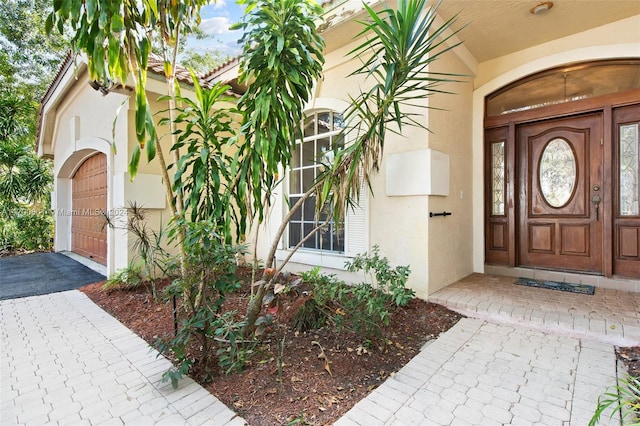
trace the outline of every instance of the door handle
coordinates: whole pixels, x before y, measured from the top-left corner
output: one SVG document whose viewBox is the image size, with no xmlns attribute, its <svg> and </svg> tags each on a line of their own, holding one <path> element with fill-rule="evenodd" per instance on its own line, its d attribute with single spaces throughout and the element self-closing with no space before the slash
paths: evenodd
<svg viewBox="0 0 640 426">
<path fill-rule="evenodd" d="M 601 201 L 601 197 L 600 196 L 596 194 L 591 197 L 591 202 L 595 205 L 596 213 L 596 221 L 599 221 L 599 205 Z"/>
</svg>

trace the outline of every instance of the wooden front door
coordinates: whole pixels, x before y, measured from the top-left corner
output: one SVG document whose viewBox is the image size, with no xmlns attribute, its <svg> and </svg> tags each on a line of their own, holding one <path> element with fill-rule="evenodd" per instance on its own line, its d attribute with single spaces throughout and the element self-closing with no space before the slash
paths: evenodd
<svg viewBox="0 0 640 426">
<path fill-rule="evenodd" d="M 603 119 L 601 113 L 592 114 L 519 125 L 516 130 L 516 143 L 518 219 L 518 265 L 529 267 L 596 273 L 603 273 L 603 223 L 609 212 L 605 211 L 605 194 L 603 182 Z"/>
</svg>

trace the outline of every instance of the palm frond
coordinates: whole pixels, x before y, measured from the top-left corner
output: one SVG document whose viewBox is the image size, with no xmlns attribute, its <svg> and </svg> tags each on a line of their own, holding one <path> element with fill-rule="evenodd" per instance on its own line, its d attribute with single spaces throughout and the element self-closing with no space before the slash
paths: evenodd
<svg viewBox="0 0 640 426">
<path fill-rule="evenodd" d="M 453 30 L 456 16 L 437 26 L 437 11 L 441 1 L 429 9 L 426 0 L 399 0 L 396 10 L 388 8 L 378 12 L 364 4 L 369 21 L 362 21 L 364 28 L 356 37 L 364 36 L 365 40 L 348 53 L 361 64 L 350 76 L 360 76 L 373 83 L 369 89 L 352 99 L 351 107 L 344 113 L 345 121 L 359 124 L 345 127 L 344 133 L 355 134 L 354 141 L 336 155 L 334 163 L 320 176 L 324 183 L 318 190 L 319 206 L 324 205 L 324 201 L 331 197 L 336 210 L 333 216 L 343 217 L 345 207 L 357 201 L 363 181 L 370 189 L 373 176 L 379 170 L 384 150 L 386 132 L 401 134 L 406 126 L 428 129 L 419 119 L 420 115 L 414 112 L 416 107 L 426 109 L 431 107 L 415 101 L 436 94 L 450 94 L 448 90 L 438 88 L 443 84 L 458 82 L 466 76 L 452 73 L 430 72 L 429 67 L 435 60 L 460 45 L 452 39 L 461 30 Z"/>
</svg>

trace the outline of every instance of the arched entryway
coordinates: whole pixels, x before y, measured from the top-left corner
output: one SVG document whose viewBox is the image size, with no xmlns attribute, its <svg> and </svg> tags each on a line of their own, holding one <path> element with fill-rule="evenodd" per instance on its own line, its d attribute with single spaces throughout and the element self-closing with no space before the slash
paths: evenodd
<svg viewBox="0 0 640 426">
<path fill-rule="evenodd" d="M 107 259 L 107 232 L 105 220 L 105 215 L 107 211 L 107 156 L 102 153 L 97 153 L 84 161 L 75 172 L 71 181 L 72 204 L 71 217 L 71 251 L 106 265 Z"/>
<path fill-rule="evenodd" d="M 545 71 L 522 79 L 490 94 L 486 99 L 484 125 L 485 263 L 494 265 L 566 271 L 599 275 L 640 278 L 640 183 L 639 141 L 640 117 L 640 60 L 626 59 L 573 64 Z"/>
</svg>

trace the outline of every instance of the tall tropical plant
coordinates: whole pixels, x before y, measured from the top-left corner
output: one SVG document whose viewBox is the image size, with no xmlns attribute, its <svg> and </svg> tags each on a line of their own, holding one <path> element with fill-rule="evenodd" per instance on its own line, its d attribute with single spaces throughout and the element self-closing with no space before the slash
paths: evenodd
<svg viewBox="0 0 640 426">
<path fill-rule="evenodd" d="M 48 203 L 52 179 L 51 165 L 49 161 L 38 157 L 34 146 L 37 122 L 37 106 L 46 89 L 68 49 L 66 40 L 62 37 L 50 37 L 45 33 L 44 22 L 52 7 L 50 0 L 10 0 L 0 2 L 0 251 L 47 250 L 52 245 L 53 219 Z"/>
<path fill-rule="evenodd" d="M 304 105 L 310 99 L 313 86 L 321 75 L 324 59 L 322 52 L 324 48 L 324 39 L 318 33 L 316 25 L 320 22 L 323 9 L 313 0 L 240 0 L 248 7 L 244 19 L 237 27 L 245 30 L 241 40 L 243 51 L 240 64 L 241 72 L 238 82 L 250 84 L 237 105 L 242 114 L 236 175 L 232 190 L 237 192 L 240 199 L 248 200 L 258 220 L 262 221 L 271 200 L 271 192 L 278 181 L 280 170 L 288 167 L 296 140 L 301 136 L 300 125 L 303 118 Z M 261 280 L 250 302 L 246 320 L 245 335 L 251 334 L 262 304 L 262 300 L 269 284 L 269 280 Z"/>
<path fill-rule="evenodd" d="M 240 64 L 239 84 L 248 84 L 248 89 L 239 101 L 238 108 L 243 115 L 239 136 L 245 140 L 240 146 L 237 190 L 252 196 L 252 202 L 259 219 L 262 220 L 270 201 L 270 192 L 277 181 L 281 168 L 289 165 L 296 139 L 301 135 L 300 129 L 305 103 L 311 98 L 311 91 L 316 81 L 321 75 L 324 59 L 323 55 L 324 41 L 316 29 L 324 10 L 313 0 L 241 0 L 237 3 L 247 5 L 247 11 L 243 21 L 235 27 L 245 30 L 240 41 L 243 49 Z"/>
<path fill-rule="evenodd" d="M 0 92 L 0 252 L 12 252 L 24 250 L 46 250 L 51 247 L 52 235 L 52 216 L 47 207 L 53 179 L 50 162 L 38 157 L 33 146 L 35 115 L 34 102 L 27 97 L 19 96 L 4 90 Z"/>
<path fill-rule="evenodd" d="M 439 88 L 442 84 L 455 81 L 462 76 L 446 73 L 437 73 L 429 71 L 429 65 L 459 44 L 451 41 L 456 32 L 451 30 L 455 17 L 440 25 L 436 23 L 438 4 L 428 9 L 426 0 L 398 0 L 397 9 L 388 8 L 377 12 L 365 4 L 368 20 L 362 22 L 364 28 L 356 37 L 364 36 L 365 41 L 350 52 L 350 56 L 363 63 L 350 77 L 360 76 L 371 84 L 371 88 L 351 98 L 351 105 L 345 113 L 345 120 L 348 124 L 343 133 L 348 133 L 353 142 L 335 153 L 333 162 L 325 164 L 325 170 L 311 187 L 290 210 L 275 235 L 266 262 L 267 266 L 274 262 L 277 248 L 292 214 L 312 195 L 316 196 L 317 213 L 328 205 L 332 205 L 334 212 L 325 219 L 341 218 L 348 207 L 357 203 L 363 185 L 370 191 L 372 177 L 379 169 L 383 154 L 385 139 L 388 132 L 401 134 L 406 126 L 427 127 L 419 121 L 416 113 L 408 112 L 408 107 L 428 108 L 427 103 L 415 101 L 437 93 L 449 93 Z M 254 303 L 250 305 L 246 319 L 245 335 L 252 333 L 259 310 L 262 296 L 287 261 L 281 263 L 276 273 L 270 276 L 263 276 Z M 321 230 L 326 224 L 321 222 L 311 233 Z M 282 165 L 286 167 L 289 163 L 282 160 Z"/>
<path fill-rule="evenodd" d="M 37 204 L 46 199 L 51 190 L 52 176 L 50 164 L 36 155 L 33 148 L 33 131 L 32 126 L 36 111 L 33 102 L 28 99 L 3 92 L 0 95 L 0 207 L 4 210 L 2 215 L 10 215 L 10 207 Z"/>
<path fill-rule="evenodd" d="M 216 231 L 226 243 L 232 244 L 235 231 L 244 229 L 246 218 L 246 210 L 242 201 L 235 198 L 235 193 L 228 189 L 234 180 L 232 168 L 233 158 L 230 147 L 234 134 L 232 126 L 234 114 L 220 105 L 233 105 L 236 99 L 229 96 L 230 86 L 217 83 L 209 89 L 202 88 L 194 72 L 192 71 L 195 95 L 193 99 L 182 97 L 177 98 L 179 106 L 173 123 L 181 125 L 175 132 L 178 137 L 171 151 L 182 149 L 183 153 L 175 167 L 173 183 L 175 191 L 184 193 L 186 218 L 193 222 L 208 220 L 215 224 Z M 167 124 L 170 118 L 161 119 L 161 124 Z"/>
<path fill-rule="evenodd" d="M 133 150 L 129 164 L 129 170 L 132 180 L 137 172 L 141 154 L 144 149 L 148 162 L 158 157 L 168 202 L 174 218 L 181 218 L 184 206 L 181 191 L 174 192 L 168 172 L 169 164 L 165 158 L 163 146 L 158 143 L 157 133 L 146 90 L 147 72 L 153 41 L 160 41 L 167 90 L 171 145 L 176 143 L 174 123 L 176 106 L 175 101 L 177 83 L 175 77 L 176 62 L 181 37 L 192 30 L 200 21 L 200 8 L 210 0 L 186 0 L 178 2 L 173 0 L 77 0 L 59 1 L 55 0 L 53 12 L 47 17 L 46 28 L 49 34 L 55 29 L 62 33 L 71 28 L 71 45 L 75 54 L 87 55 L 89 77 L 102 85 L 125 84 L 132 81 L 135 88 L 135 128 L 138 141 Z M 179 246 L 181 258 L 181 273 L 186 274 L 184 260 L 186 255 L 184 247 L 185 232 L 182 228 L 178 233 Z M 178 163 L 180 156 L 180 150 L 173 150 L 173 162 Z"/>
</svg>

